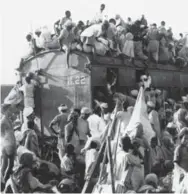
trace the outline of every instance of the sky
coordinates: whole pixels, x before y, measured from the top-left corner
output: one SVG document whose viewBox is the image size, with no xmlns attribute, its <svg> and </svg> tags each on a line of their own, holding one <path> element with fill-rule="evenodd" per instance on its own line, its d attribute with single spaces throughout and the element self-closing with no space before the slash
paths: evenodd
<svg viewBox="0 0 188 194">
<path fill-rule="evenodd" d="M 109 18 L 113 17 L 117 14 L 120 14 L 124 20 L 125 19 L 130 16 L 134 20 L 140 18 L 141 15 L 144 14 L 149 23 L 156 23 L 159 25 L 162 20 L 166 21 L 167 28 L 171 26 L 176 38 L 180 32 L 188 32 L 188 21 L 186 24 L 186 20 L 188 17 L 188 13 L 187 9 L 188 5 L 188 0 L 115 0 L 66 0 L 16 0 L 0 0 L 0 40 L 1 44 L 0 51 L 1 79 L 1 84 L 13 84 L 16 82 L 16 78 L 14 69 L 18 66 L 20 58 L 24 53 L 24 45 L 26 44 L 25 37 L 28 33 L 42 26 L 47 25 L 49 29 L 53 29 L 53 23 L 63 17 L 66 10 L 70 10 L 72 14 L 72 19 L 76 22 L 80 20 L 86 21 L 92 19 L 93 17 L 99 9 L 101 3 L 106 4 L 106 11 Z"/>
</svg>

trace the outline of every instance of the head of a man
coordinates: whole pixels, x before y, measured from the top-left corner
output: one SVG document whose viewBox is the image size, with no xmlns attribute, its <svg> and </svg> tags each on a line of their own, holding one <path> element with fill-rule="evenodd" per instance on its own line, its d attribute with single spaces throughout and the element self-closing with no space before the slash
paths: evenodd
<svg viewBox="0 0 188 194">
<path fill-rule="evenodd" d="M 157 137 L 153 137 L 151 140 L 150 144 L 151 146 L 151 148 L 155 148 L 158 144 L 158 142 Z"/>
<path fill-rule="evenodd" d="M 26 117 L 28 121 L 34 121 L 35 117 L 35 114 L 33 108 L 29 107 L 30 108 L 25 108 L 23 112 L 25 119 Z"/>
<path fill-rule="evenodd" d="M 135 124 L 136 132 L 136 137 L 141 138 L 143 137 L 144 133 L 143 127 L 142 123 L 138 122 Z"/>
<path fill-rule="evenodd" d="M 161 24 L 161 26 L 165 26 L 166 22 L 165 24 L 165 21 L 162 21 Z"/>
<path fill-rule="evenodd" d="M 109 22 L 106 20 L 102 23 L 101 29 L 104 34 L 108 29 L 109 27 Z"/>
<path fill-rule="evenodd" d="M 66 113 L 68 109 L 67 105 L 63 104 L 61 104 L 58 108 L 59 113 Z"/>
<path fill-rule="evenodd" d="M 105 4 L 101 4 L 100 8 L 101 12 L 104 11 L 105 7 Z"/>
<path fill-rule="evenodd" d="M 120 19 L 120 15 L 118 14 L 116 14 L 115 17 L 116 20 Z"/>
<path fill-rule="evenodd" d="M 184 101 L 183 104 L 184 108 L 188 110 L 188 101 Z"/>
<path fill-rule="evenodd" d="M 40 37 L 41 33 L 42 33 L 41 30 L 37 29 L 35 32 L 35 35 L 38 37 Z"/>
<path fill-rule="evenodd" d="M 107 114 L 109 112 L 109 108 L 107 103 L 102 103 L 101 106 L 101 110 L 103 114 Z"/>
<path fill-rule="evenodd" d="M 74 153 L 74 151 L 75 147 L 71 144 L 67 144 L 65 148 L 65 152 L 69 155 L 75 154 Z"/>
<path fill-rule="evenodd" d="M 111 23 L 115 25 L 116 25 L 116 20 L 112 18 L 109 20 L 109 23 Z"/>
<path fill-rule="evenodd" d="M 145 178 L 145 183 L 148 185 L 150 185 L 154 187 L 155 188 L 157 188 L 158 182 L 158 178 L 156 174 L 152 173 L 150 174 L 148 174 Z"/>
<path fill-rule="evenodd" d="M 71 13 L 68 9 L 65 13 L 66 18 L 70 18 L 71 17 Z"/>
<path fill-rule="evenodd" d="M 155 105 L 152 101 L 148 101 L 147 104 L 147 110 L 149 114 L 152 110 L 156 109 L 155 108 Z"/>
<path fill-rule="evenodd" d="M 131 150 L 133 148 L 130 137 L 127 135 L 121 138 L 121 144 L 120 144 L 122 148 L 125 152 L 128 152 L 130 148 Z"/>
<path fill-rule="evenodd" d="M 4 115 L 8 116 L 10 112 L 9 109 L 11 105 L 7 104 L 2 104 L 1 107 L 1 113 Z"/>
<path fill-rule="evenodd" d="M 26 34 L 26 39 L 29 43 L 32 39 L 32 35 L 30 34 L 29 34 L 27 36 Z"/>
<path fill-rule="evenodd" d="M 34 121 L 29 120 L 28 122 L 27 120 L 27 127 L 28 129 L 32 129 L 33 130 L 34 129 L 34 125 L 35 125 Z"/>
<path fill-rule="evenodd" d="M 90 148 L 93 149 L 97 149 L 98 146 L 96 142 L 95 141 L 91 141 Z"/>
<path fill-rule="evenodd" d="M 19 163 L 24 167 L 26 167 L 30 169 L 32 169 L 34 166 L 34 161 L 33 154 L 31 153 L 23 153 L 19 159 Z"/>
<path fill-rule="evenodd" d="M 166 136 L 162 138 L 162 144 L 168 149 L 172 148 L 173 146 L 171 139 L 168 137 Z"/>
<path fill-rule="evenodd" d="M 31 77 L 27 76 L 25 78 L 26 83 L 29 84 L 31 83 Z"/>
<path fill-rule="evenodd" d="M 85 120 L 87 120 L 90 115 L 91 111 L 88 109 L 90 108 L 84 107 L 81 109 L 81 118 Z"/>
<path fill-rule="evenodd" d="M 76 123 L 79 116 L 79 114 L 78 113 L 74 111 L 74 110 L 73 108 L 70 112 L 70 114 L 68 116 L 68 122 L 71 122 Z"/>
<path fill-rule="evenodd" d="M 156 29 L 157 28 L 157 24 L 155 22 L 153 25 L 152 23 L 152 28 Z"/>
<path fill-rule="evenodd" d="M 123 107 L 124 111 L 127 111 L 127 109 L 129 106 L 128 100 L 127 102 L 126 100 L 123 104 Z"/>
<path fill-rule="evenodd" d="M 179 139 L 180 137 L 181 144 L 187 147 L 188 147 L 188 128 L 186 127 L 184 127 L 179 134 Z"/>
</svg>

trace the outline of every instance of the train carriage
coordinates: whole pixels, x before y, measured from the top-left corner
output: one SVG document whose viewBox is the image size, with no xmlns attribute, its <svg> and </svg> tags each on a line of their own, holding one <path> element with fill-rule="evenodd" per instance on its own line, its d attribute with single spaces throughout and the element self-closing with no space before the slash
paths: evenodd
<svg viewBox="0 0 188 194">
<path fill-rule="evenodd" d="M 126 94 L 130 92 L 133 88 L 137 88 L 140 75 L 144 74 L 146 67 L 140 60 L 136 60 L 134 65 L 128 60 L 124 58 L 116 58 L 105 56 L 97 56 L 77 51 L 71 51 L 68 57 L 65 53 L 58 50 L 51 50 L 39 54 L 27 60 L 24 65 L 22 71 L 22 78 L 29 72 L 34 72 L 39 68 L 41 72 L 40 79 L 42 86 L 37 94 L 35 103 L 37 108 L 36 111 L 38 117 L 42 128 L 42 132 L 49 134 L 48 131 L 48 125 L 51 120 L 57 113 L 57 107 L 62 103 L 67 104 L 69 108 L 74 106 L 79 107 L 85 106 L 92 107 L 93 98 L 95 98 L 95 92 L 105 87 L 108 78 L 108 72 L 112 70 L 117 76 L 117 91 Z M 150 63 L 146 71 L 152 76 L 152 86 L 159 88 L 163 88 L 169 91 L 170 95 L 174 96 L 172 91 L 175 91 L 176 97 L 178 93 L 181 95 L 188 91 L 188 68 L 179 69 L 171 65 L 162 65 L 158 64 L 156 68 L 155 64 Z"/>
</svg>

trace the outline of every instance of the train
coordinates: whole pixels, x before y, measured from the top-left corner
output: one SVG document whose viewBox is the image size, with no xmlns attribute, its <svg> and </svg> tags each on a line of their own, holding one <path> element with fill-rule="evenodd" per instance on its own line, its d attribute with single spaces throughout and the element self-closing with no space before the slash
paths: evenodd
<svg viewBox="0 0 188 194">
<path fill-rule="evenodd" d="M 40 79 L 41 87 L 37 89 L 36 104 L 37 110 L 36 110 L 40 123 L 41 128 L 43 133 L 50 134 L 48 124 L 58 112 L 57 108 L 61 103 L 65 104 L 70 108 L 74 106 L 79 107 L 86 106 L 92 108 L 93 106 L 93 101 L 97 96 L 97 91 L 103 91 L 107 83 L 110 72 L 114 72 L 117 76 L 116 90 L 124 94 L 130 94 L 131 89 L 137 89 L 139 80 L 141 75 L 145 74 L 146 71 L 152 78 L 152 87 L 154 87 L 168 90 L 170 97 L 174 97 L 176 99 L 188 92 L 188 67 L 181 68 L 168 64 L 164 65 L 160 64 L 154 64 L 150 61 L 147 66 L 140 60 L 135 60 L 134 64 L 129 60 L 122 57 L 100 56 L 94 55 L 90 53 L 86 53 L 79 51 L 70 51 L 68 54 L 59 50 L 48 50 L 31 57 L 24 62 L 24 66 L 21 70 L 21 79 L 23 79 L 28 72 L 35 72 L 36 70 L 40 70 Z"/>
</svg>

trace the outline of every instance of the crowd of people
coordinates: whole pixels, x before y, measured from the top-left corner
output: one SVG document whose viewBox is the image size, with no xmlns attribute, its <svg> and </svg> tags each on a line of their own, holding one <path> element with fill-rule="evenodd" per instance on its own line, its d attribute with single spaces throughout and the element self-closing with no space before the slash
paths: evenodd
<svg viewBox="0 0 188 194">
<path fill-rule="evenodd" d="M 114 185 L 116 193 L 172 193 L 187 193 L 188 171 L 188 95 L 184 96 L 178 102 L 169 98 L 161 90 L 152 88 L 152 79 L 150 75 L 141 75 L 139 84 L 140 90 L 131 90 L 130 104 L 127 96 L 117 92 L 115 86 L 117 79 L 115 75 L 111 84 L 107 84 L 108 95 L 103 98 L 94 100 L 94 106 L 93 110 L 87 107 L 69 107 L 65 104 L 61 104 L 58 108 L 59 113 L 49 122 L 49 129 L 57 141 L 54 148 L 57 152 L 57 161 L 50 161 L 44 157 L 47 151 L 43 149 L 46 143 L 40 129 L 35 120 L 35 113 L 36 109 L 35 96 L 36 87 L 40 87 L 38 76 L 39 72 L 27 74 L 23 82 L 18 82 L 5 99 L 1 107 L 1 190 L 7 193 L 39 193 L 81 193 L 85 182 L 89 180 L 98 157 L 102 156 L 103 160 L 99 168 L 95 170 L 93 177 L 97 180 L 96 184 L 101 186 L 108 185 Z M 180 41 L 175 40 L 171 29 L 166 30 L 165 22 L 161 22 L 161 27 L 153 24 L 149 27 L 144 15 L 140 20 L 133 22 L 130 17 L 126 22 L 118 15 L 108 21 L 108 17 L 105 13 L 105 5 L 102 4 L 99 12 L 94 19 L 85 24 L 81 21 L 76 25 L 72 22 L 70 10 L 65 12 L 66 16 L 54 24 L 54 36 L 46 27 L 35 32 L 35 36 L 29 33 L 26 38 L 31 49 L 22 59 L 21 66 L 28 57 L 49 49 L 60 49 L 64 52 L 72 48 L 101 55 L 111 55 L 115 56 L 126 55 L 133 63 L 135 56 L 146 62 L 148 58 L 155 62 L 164 61 L 176 64 L 178 57 L 184 58 L 186 65 L 187 61 L 188 37 L 181 36 Z M 23 102 L 23 123 L 20 114 L 14 119 L 12 108 Z M 106 148 L 111 154 L 101 153 L 101 148 L 110 135 L 112 151 Z M 134 118 L 140 118 L 139 122 Z M 129 124 L 135 122 L 133 126 Z M 137 114 L 143 114 L 138 117 Z"/>
<path fill-rule="evenodd" d="M 63 51 L 73 49 L 83 51 L 89 53 L 93 53 L 104 56 L 104 55 L 116 57 L 123 56 L 129 59 L 134 65 L 134 59 L 138 59 L 143 61 L 147 65 L 149 60 L 155 63 L 170 64 L 176 65 L 180 67 L 186 66 L 188 62 L 188 34 L 183 35 L 181 32 L 178 40 L 174 38 L 171 26 L 167 29 L 165 21 L 162 21 L 158 27 L 156 23 L 148 24 L 147 20 L 143 14 L 140 19 L 133 21 L 129 16 L 127 20 L 125 20 L 117 13 L 114 18 L 109 18 L 105 12 L 105 5 L 102 4 L 99 11 L 92 21 L 87 21 L 86 25 L 83 21 L 79 21 L 77 24 L 72 21 L 70 10 L 65 12 L 65 16 L 54 24 L 54 33 L 49 30 L 46 26 L 36 30 L 35 34 L 29 33 L 26 37 L 29 47 L 26 55 L 22 57 L 21 63 L 30 56 L 34 56 L 39 52 L 51 49 L 59 49 Z"/>
<path fill-rule="evenodd" d="M 106 139 L 110 127 L 115 120 L 117 125 L 112 128 L 112 156 L 115 158 L 113 163 L 114 167 L 114 179 L 116 186 L 116 192 L 124 192 L 145 193 L 152 192 L 156 193 L 165 192 L 174 192 L 187 193 L 188 165 L 188 95 L 183 97 L 179 102 L 165 97 L 161 90 L 152 88 L 150 81 L 149 90 L 147 84 L 140 84 L 144 92 L 144 100 L 142 105 L 131 106 L 125 98 L 116 97 L 116 105 L 113 111 L 109 111 L 109 103 L 95 100 L 95 106 L 93 110 L 86 107 L 69 109 L 66 104 L 61 104 L 58 108 L 59 113 L 49 124 L 49 128 L 58 141 L 55 149 L 57 149 L 59 162 L 48 161 L 43 157 L 42 153 L 48 150 L 42 150 L 41 140 L 42 140 L 40 131 L 35 122 L 35 104 L 33 95 L 37 81 L 34 82 L 34 75 L 30 73 L 25 78 L 25 84 L 15 87 L 22 93 L 24 102 L 23 119 L 23 125 L 18 118 L 11 121 L 11 107 L 21 101 L 18 97 L 13 103 L 11 96 L 5 100 L 1 108 L 2 113 L 1 122 L 1 158 L 2 162 L 1 169 L 1 186 L 5 193 L 12 191 L 16 193 L 39 192 L 58 192 L 62 193 L 81 192 L 84 184 L 91 175 L 91 171 L 99 155 L 99 151 L 103 143 Z M 95 169 L 95 173 L 94 177 L 104 181 L 108 185 L 112 184 L 109 160 L 104 158 L 104 166 L 100 165 L 100 169 Z M 142 112 L 141 120 L 130 127 L 131 117 L 141 111 L 137 110 L 143 108 L 145 103 L 147 107 L 147 112 Z M 139 91 L 133 90 L 131 93 L 132 97 L 136 99 L 141 98 Z M 131 131 L 135 131 L 133 136 L 128 133 Z M 145 125 L 147 119 L 149 127 Z M 116 126 L 120 123 L 120 129 Z"/>
</svg>

